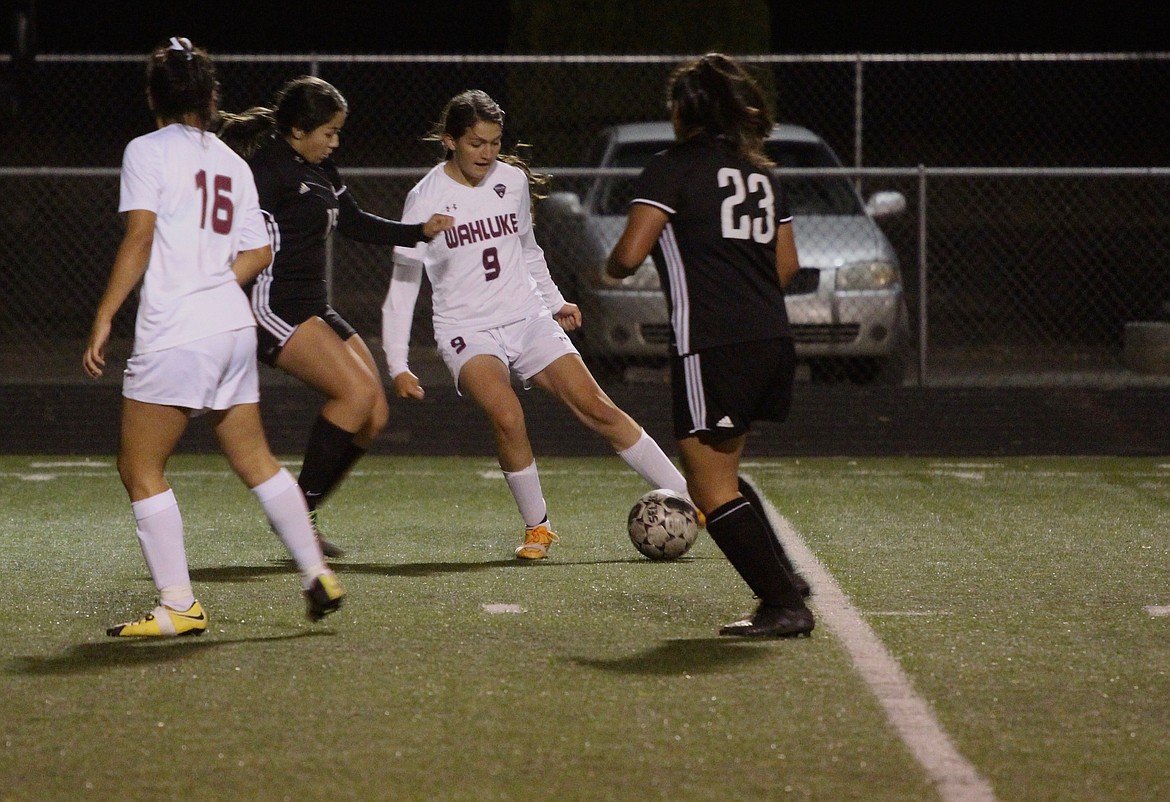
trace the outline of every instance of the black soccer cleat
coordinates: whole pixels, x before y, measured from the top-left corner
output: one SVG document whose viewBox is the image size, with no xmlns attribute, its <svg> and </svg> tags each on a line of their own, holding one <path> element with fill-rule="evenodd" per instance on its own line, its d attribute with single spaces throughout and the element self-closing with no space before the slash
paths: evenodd
<svg viewBox="0 0 1170 802">
<path fill-rule="evenodd" d="M 778 638 L 802 636 L 809 636 L 814 628 L 816 619 L 808 608 L 785 608 L 771 605 L 761 604 L 751 617 L 722 627 L 719 631 L 719 635 L 755 637 L 774 637 Z"/>
<path fill-rule="evenodd" d="M 339 558 L 345 556 L 345 550 L 341 547 L 333 543 L 325 538 L 318 527 L 317 510 L 313 509 L 309 513 L 310 520 L 316 537 L 323 554 L 327 558 Z"/>
<path fill-rule="evenodd" d="M 344 557 L 346 553 L 344 549 L 322 537 L 318 533 L 318 541 L 322 551 L 323 556 L 330 558 L 337 558 Z"/>
<path fill-rule="evenodd" d="M 807 598 L 811 596 L 812 590 L 810 585 L 806 578 L 798 572 L 792 570 L 790 573 L 792 579 L 792 583 L 795 589 L 803 598 Z"/>
</svg>

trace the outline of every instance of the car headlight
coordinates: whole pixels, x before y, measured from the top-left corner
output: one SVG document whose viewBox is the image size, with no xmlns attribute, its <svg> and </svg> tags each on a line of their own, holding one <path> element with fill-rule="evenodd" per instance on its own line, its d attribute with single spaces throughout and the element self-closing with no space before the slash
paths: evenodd
<svg viewBox="0 0 1170 802">
<path fill-rule="evenodd" d="M 891 263 L 883 261 L 866 261 L 845 265 L 836 270 L 835 286 L 836 290 L 865 290 L 884 289 L 897 285 L 899 281 L 898 271 Z"/>
<path fill-rule="evenodd" d="M 604 265 L 600 266 L 598 272 L 602 286 L 609 288 L 616 288 L 634 290 L 659 290 L 661 287 L 658 274 L 651 258 L 647 257 L 633 274 L 623 279 L 613 279 L 606 274 Z"/>
</svg>

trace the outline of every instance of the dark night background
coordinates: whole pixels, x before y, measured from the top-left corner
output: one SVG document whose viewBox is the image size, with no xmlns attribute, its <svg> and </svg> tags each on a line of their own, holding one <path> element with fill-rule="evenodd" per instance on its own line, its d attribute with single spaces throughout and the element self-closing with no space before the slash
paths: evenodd
<svg viewBox="0 0 1170 802">
<path fill-rule="evenodd" d="M 693 54 L 717 48 L 734 54 L 1109 53 L 1170 53 L 1170 4 L 1141 2 L 1062 4 L 1047 2 L 886 2 L 875 0 L 436 0 L 408 5 L 337 0 L 300 5 L 285 0 L 149 0 L 0 0 L 0 54 L 14 57 L 0 68 L 0 95 L 32 83 L 35 54 L 143 54 L 173 35 L 185 35 L 214 54 Z M 853 388 L 851 392 L 803 383 L 783 435 L 753 445 L 754 454 L 847 454 L 1170 453 L 1165 390 L 1132 388 L 1101 392 L 1069 388 Z M 993 94 L 994 114 L 979 116 L 980 105 L 952 109 L 949 115 L 923 114 L 915 96 L 870 108 L 866 163 L 896 165 L 914 163 L 1006 166 L 1017 164 L 1125 166 L 1165 164 L 1167 129 L 1160 117 L 1164 83 L 1147 81 L 1134 91 L 1148 64 L 1119 67 L 1116 82 L 1074 82 L 1053 101 L 1043 85 L 1014 81 L 1013 63 L 975 70 L 952 65 L 942 79 L 950 96 L 981 97 L 982 74 L 993 71 L 1004 90 Z M 71 388 L 0 386 L 0 408 L 21 413 L 0 417 L 0 440 L 12 451 L 77 453 L 76 428 L 61 423 L 84 417 L 95 453 L 108 453 L 115 443 L 117 415 L 100 416 L 105 428 L 91 427 L 92 410 L 117 404 L 116 386 Z M 31 124 L 4 131 L 7 160 L 36 144 L 35 164 L 116 166 L 127 133 L 103 136 L 73 151 L 56 128 Z M 1035 143 L 1051 146 L 1054 134 L 1032 114 L 1038 97 L 1050 102 L 1043 109 L 1109 109 L 1123 137 L 1082 141 L 1041 163 Z M 287 405 L 265 418 L 283 425 L 268 432 L 278 453 L 297 453 L 318 403 L 315 395 L 288 390 L 266 403 Z M 543 422 L 535 444 L 542 454 L 598 447 L 560 410 L 546 407 L 531 415 Z M 614 386 L 615 399 L 659 437 L 670 438 L 653 383 Z M 463 413 L 457 397 L 436 387 L 431 402 L 451 405 L 444 414 L 406 411 L 405 433 Z M 449 428 L 414 438 L 444 453 L 472 448 Z M 896 66 L 867 73 L 875 97 L 882 96 L 881 74 L 899 88 Z M 1103 247 L 1118 239 L 1116 231 L 1065 244 L 1080 259 L 1082 242 Z M 823 127 L 836 130 L 833 106 L 814 96 Z M 52 242 L 54 232 L 31 232 L 11 225 L 15 237 Z M 56 111 L 71 117 L 83 134 L 89 118 L 69 106 Z M 965 133 L 982 151 L 956 148 L 954 133 Z M 48 141 L 65 156 L 45 162 Z M 1141 260 L 1120 260 L 1129 270 L 1142 270 Z M 206 438 L 190 445 L 196 450 L 214 450 Z M 127 127 L 147 124 L 141 113 Z M 963 226 L 963 215 L 953 215 L 952 226 Z M 462 74 L 446 64 L 434 69 Z"/>
<path fill-rule="evenodd" d="M 579 2 L 540 0 L 437 0 L 394 8 L 395 4 L 367 2 L 311 3 L 300 7 L 290 2 L 206 0 L 200 3 L 80 2 L 73 0 L 7 0 L 5 47 L 11 53 L 15 37 L 14 12 L 32 9 L 37 50 L 48 53 L 138 53 L 173 34 L 184 35 L 215 52 L 419 53 L 496 54 L 512 52 L 617 53 L 687 52 L 719 48 L 721 9 L 756 10 L 768 25 L 769 36 L 759 38 L 758 52 L 785 53 L 1068 52 L 1152 52 L 1170 49 L 1170 14 L 1165 3 L 933 2 L 881 2 L 854 0 L 846 2 L 763 0 L 742 3 L 635 0 Z M 686 5 L 709 15 L 702 25 L 696 24 Z M 674 43 L 693 44 L 705 34 L 712 40 L 681 51 Z M 597 25 L 597 16 L 622 20 L 624 25 Z M 556 31 L 532 32 L 534 23 Z M 673 19 L 686 30 L 670 30 Z M 538 45 L 560 43 L 556 50 Z M 645 27 L 627 23 L 645 19 Z"/>
</svg>

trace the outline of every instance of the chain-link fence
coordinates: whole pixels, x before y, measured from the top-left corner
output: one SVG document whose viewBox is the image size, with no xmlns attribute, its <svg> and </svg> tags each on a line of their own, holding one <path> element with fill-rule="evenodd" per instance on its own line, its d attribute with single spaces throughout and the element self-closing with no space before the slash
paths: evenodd
<svg viewBox="0 0 1170 802">
<path fill-rule="evenodd" d="M 780 170 L 793 196 L 809 181 L 857 189 L 856 208 L 805 206 L 794 196 L 803 274 L 789 298 L 804 364 L 801 377 L 813 382 L 988 385 L 1027 384 L 1115 386 L 1170 383 L 1170 271 L 1162 264 L 1170 244 L 1170 170 L 1156 167 L 1170 151 L 1170 132 L 1161 124 L 1159 99 L 1170 79 L 1170 54 L 1054 55 L 1035 56 L 745 56 L 775 92 L 777 118 L 816 131 L 841 159 L 841 168 Z M 681 57 L 569 57 L 265 56 L 219 55 L 225 110 L 237 111 L 269 100 L 280 83 L 299 74 L 317 74 L 340 87 L 352 106 L 337 159 L 356 198 L 369 210 L 397 219 L 406 191 L 439 154 L 422 138 L 448 98 L 468 87 L 485 88 L 507 110 L 505 149 L 519 147 L 537 170 L 552 174 L 554 195 L 536 205 L 537 231 L 566 295 L 586 306 L 586 326 L 604 326 L 606 307 L 585 304 L 583 271 L 596 270 L 598 242 L 588 240 L 598 182 L 637 170 L 601 170 L 593 145 L 600 130 L 617 123 L 662 120 L 666 76 Z M 79 355 L 119 238 L 117 166 L 125 143 L 152 126 L 142 98 L 141 58 L 43 55 L 2 119 L 0 185 L 2 279 L 6 302 L 0 314 L 0 374 L 6 382 L 82 382 Z M 331 258 L 333 304 L 377 349 L 380 304 L 388 282 L 389 252 L 335 238 Z M 651 287 L 632 291 L 608 337 L 641 337 L 648 351 L 581 345 L 606 382 L 655 374 L 666 350 L 662 296 Z M 412 340 L 422 360 L 433 350 L 424 291 Z M 116 322 L 114 359 L 128 353 L 134 309 L 129 305 Z M 883 194 L 867 213 L 860 204 L 880 191 L 900 194 L 905 207 Z M 873 265 L 883 260 L 897 266 L 894 280 Z M 874 255 L 878 240 L 889 242 L 890 255 Z"/>
</svg>

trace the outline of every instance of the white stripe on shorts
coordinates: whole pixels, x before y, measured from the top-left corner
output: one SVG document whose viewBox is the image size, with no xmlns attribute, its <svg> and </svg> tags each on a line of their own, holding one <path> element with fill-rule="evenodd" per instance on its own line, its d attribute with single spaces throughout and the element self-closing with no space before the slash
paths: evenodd
<svg viewBox="0 0 1170 802">
<path fill-rule="evenodd" d="M 706 407 L 702 379 L 700 359 L 699 354 L 695 353 L 682 357 L 683 374 L 688 406 L 691 418 L 690 432 L 706 430 Z"/>
<path fill-rule="evenodd" d="M 251 305 L 258 324 L 274 337 L 281 346 L 285 344 L 297 327 L 289 323 L 273 312 L 270 301 L 271 287 L 274 280 L 271 265 L 259 274 L 252 289 L 251 298 Z"/>
</svg>

